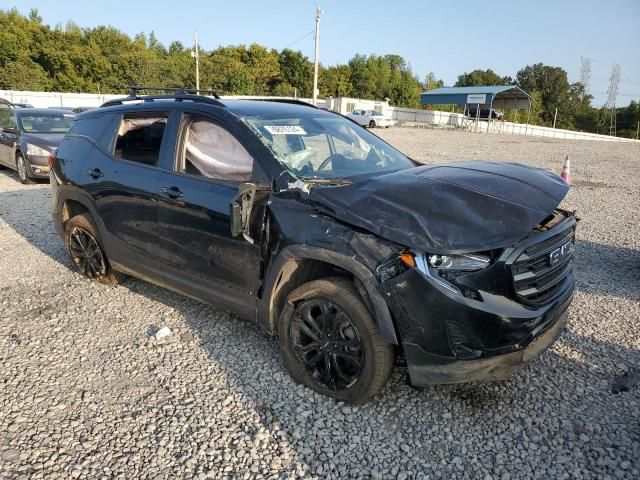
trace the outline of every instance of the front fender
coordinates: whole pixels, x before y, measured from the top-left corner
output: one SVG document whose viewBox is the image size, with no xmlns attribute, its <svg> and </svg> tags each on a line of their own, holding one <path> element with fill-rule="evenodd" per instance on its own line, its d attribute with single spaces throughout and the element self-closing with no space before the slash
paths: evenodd
<svg viewBox="0 0 640 480">
<path fill-rule="evenodd" d="M 361 282 L 369 298 L 371 307 L 382 338 L 387 342 L 393 344 L 398 344 L 395 327 L 386 302 L 377 287 L 377 281 L 372 273 L 366 266 L 349 256 L 327 249 L 305 245 L 292 245 L 283 249 L 271 263 L 268 269 L 262 297 L 258 302 L 257 321 L 271 334 L 277 334 L 277 319 L 274 314 L 274 300 L 281 277 L 286 268 L 290 263 L 305 259 L 321 261 L 336 266 L 349 272 Z"/>
</svg>

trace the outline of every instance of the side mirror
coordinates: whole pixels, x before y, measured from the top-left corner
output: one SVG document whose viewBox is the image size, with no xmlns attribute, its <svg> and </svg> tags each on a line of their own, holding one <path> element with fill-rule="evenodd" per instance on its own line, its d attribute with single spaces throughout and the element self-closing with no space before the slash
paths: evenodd
<svg viewBox="0 0 640 480">
<path fill-rule="evenodd" d="M 253 239 L 250 235 L 250 221 L 251 213 L 255 199 L 256 193 L 256 185 L 251 183 L 242 183 L 238 189 L 238 194 L 234 198 L 230 206 L 230 224 L 231 234 L 233 238 L 243 235 L 248 242 L 253 243 Z"/>
</svg>

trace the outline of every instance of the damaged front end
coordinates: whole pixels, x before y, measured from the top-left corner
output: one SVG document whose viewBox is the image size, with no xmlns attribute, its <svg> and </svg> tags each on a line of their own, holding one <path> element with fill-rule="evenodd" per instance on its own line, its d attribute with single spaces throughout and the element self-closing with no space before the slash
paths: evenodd
<svg viewBox="0 0 640 480">
<path fill-rule="evenodd" d="M 377 287 L 387 302 L 407 362 L 412 384 L 418 386 L 433 384 L 503 379 L 543 352 L 558 338 L 566 323 L 574 288 L 573 269 L 573 250 L 576 220 L 573 214 L 556 208 L 568 190 L 566 185 L 542 170 L 517 165 L 486 162 L 466 162 L 443 167 L 420 167 L 333 189 L 313 189 L 310 194 L 319 207 L 341 220 L 373 232 L 397 245 L 405 245 L 380 261 L 375 268 Z"/>
<path fill-rule="evenodd" d="M 412 382 L 416 387 L 431 384 L 503 379 L 543 352 L 557 339 L 566 323 L 574 286 L 572 263 L 573 243 L 576 221 L 571 213 L 558 211 L 556 215 L 565 219 L 546 232 L 537 232 L 514 246 L 475 255 L 464 255 L 443 260 L 441 255 L 417 254 L 415 268 L 408 268 L 392 278 L 381 278 L 380 285 L 397 325 Z"/>
</svg>

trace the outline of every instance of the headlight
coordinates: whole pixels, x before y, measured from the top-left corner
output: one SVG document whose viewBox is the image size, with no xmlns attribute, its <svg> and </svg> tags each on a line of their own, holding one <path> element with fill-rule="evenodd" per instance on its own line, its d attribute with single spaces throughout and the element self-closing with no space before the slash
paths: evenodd
<svg viewBox="0 0 640 480">
<path fill-rule="evenodd" d="M 429 255 L 428 260 L 429 266 L 439 270 L 450 270 L 473 271 L 480 270 L 487 267 L 490 263 L 490 258 L 483 255 L 464 254 L 460 255 Z"/>
<path fill-rule="evenodd" d="M 409 269 L 414 269 L 416 266 L 415 256 L 410 252 L 404 251 L 396 255 L 391 257 L 377 267 L 376 272 L 378 280 L 382 283 L 403 273 Z"/>
<path fill-rule="evenodd" d="M 27 155 L 39 156 L 43 156 L 48 157 L 50 152 L 47 150 L 39 146 L 33 144 L 27 143 Z"/>
<path fill-rule="evenodd" d="M 478 292 L 462 286 L 456 282 L 457 277 L 472 272 L 481 270 L 488 267 L 491 263 L 491 257 L 480 254 L 453 254 L 449 255 L 427 254 L 416 256 L 416 266 L 418 270 L 445 288 L 455 293 L 462 294 L 466 297 L 479 300 L 480 296 Z"/>
</svg>

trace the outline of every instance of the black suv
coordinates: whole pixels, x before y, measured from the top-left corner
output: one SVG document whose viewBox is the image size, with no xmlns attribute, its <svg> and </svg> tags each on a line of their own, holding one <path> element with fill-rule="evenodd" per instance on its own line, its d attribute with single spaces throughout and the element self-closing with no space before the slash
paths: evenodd
<svg viewBox="0 0 640 480">
<path fill-rule="evenodd" d="M 354 404 L 368 399 L 384 386 L 392 371 L 396 354 L 406 358 L 411 383 L 416 386 L 503 378 L 550 347 L 565 326 L 573 290 L 573 245 L 576 220 L 572 213 L 557 208 L 569 188 L 557 175 L 523 165 L 488 162 L 467 162 L 422 167 L 368 131 L 343 116 L 296 101 L 231 100 L 179 92 L 167 95 L 131 96 L 77 116 L 52 161 L 53 218 L 70 256 L 84 276 L 111 285 L 128 273 L 236 313 L 278 336 L 284 363 L 294 379 L 322 393 Z"/>
</svg>

